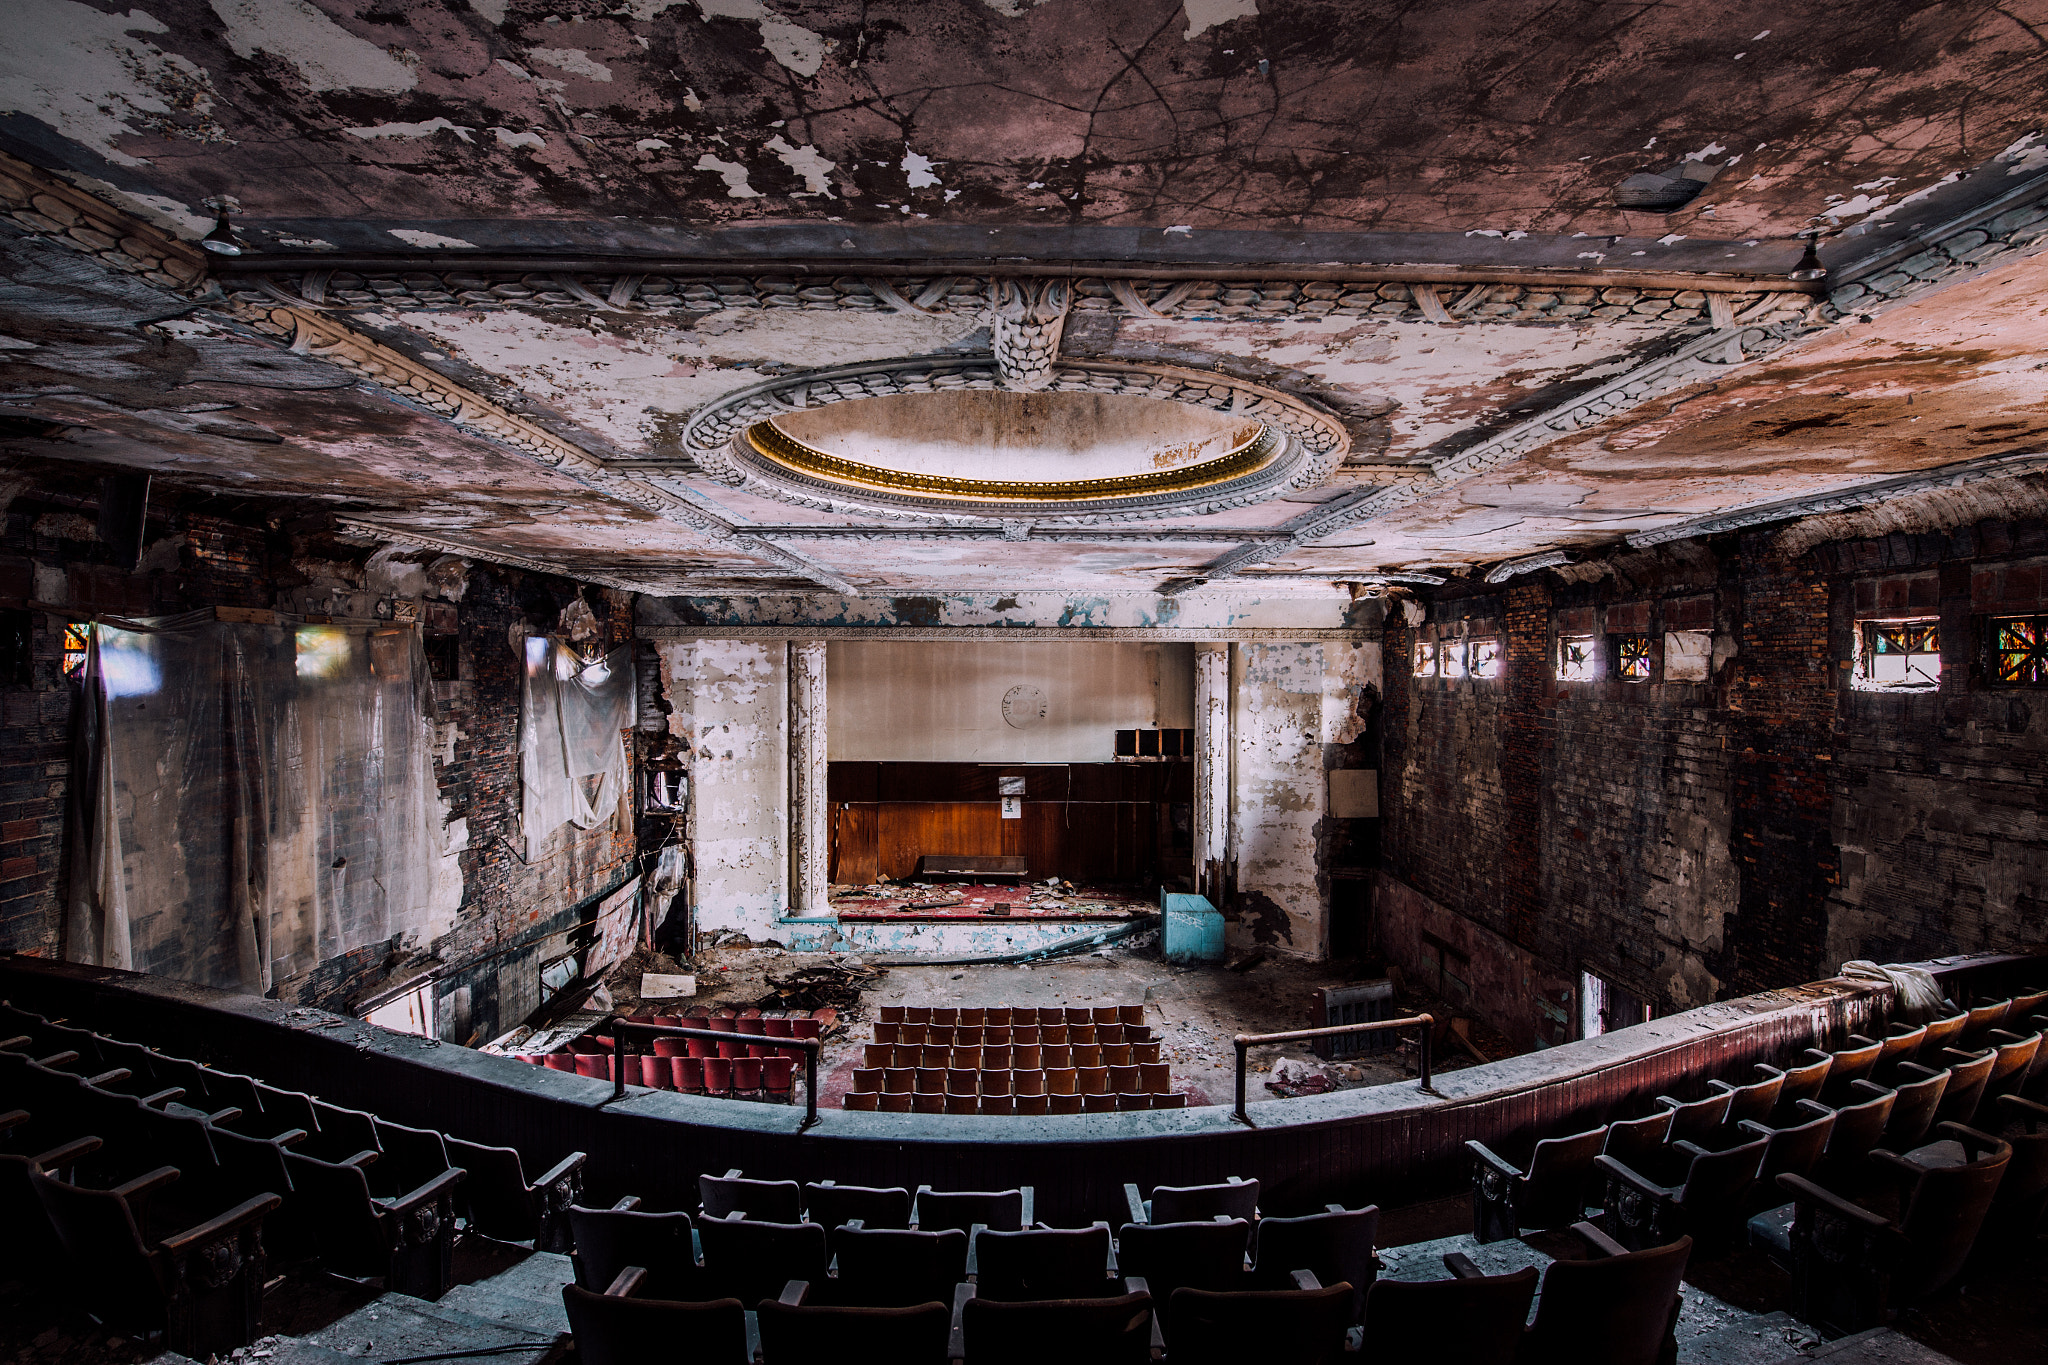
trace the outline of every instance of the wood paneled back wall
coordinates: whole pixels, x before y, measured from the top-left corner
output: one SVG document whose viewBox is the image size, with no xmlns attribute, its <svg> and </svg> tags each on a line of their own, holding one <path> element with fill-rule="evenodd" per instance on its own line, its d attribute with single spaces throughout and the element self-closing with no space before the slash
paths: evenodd
<svg viewBox="0 0 2048 1365">
<path fill-rule="evenodd" d="M 1034 880 L 1057 876 L 1080 882 L 1150 884 L 1188 870 L 1193 765 L 1185 763 L 1009 765 L 960 763 L 833 762 L 828 765 L 828 794 L 834 811 L 831 881 L 846 885 L 914 875 L 924 854 L 1022 854 Z M 1025 778 L 1022 818 L 1002 819 L 998 777 Z"/>
</svg>

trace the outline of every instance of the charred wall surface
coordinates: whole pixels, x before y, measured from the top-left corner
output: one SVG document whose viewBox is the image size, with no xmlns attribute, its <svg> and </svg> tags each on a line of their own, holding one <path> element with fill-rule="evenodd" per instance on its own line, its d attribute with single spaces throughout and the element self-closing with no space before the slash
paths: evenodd
<svg viewBox="0 0 2048 1365">
<path fill-rule="evenodd" d="M 461 850 L 462 904 L 453 930 L 429 944 L 394 938 L 319 962 L 278 984 L 278 999 L 348 1011 L 396 982 L 432 976 L 441 1036 L 460 1042 L 486 1039 L 512 1026 L 538 1005 L 538 965 L 571 947 L 593 904 L 633 875 L 635 846 L 630 818 L 587 831 L 562 826 L 530 865 L 521 854 L 519 781 L 520 635 L 550 630 L 579 587 L 567 580 L 341 541 L 323 532 L 327 520 L 158 488 L 148 506 L 139 562 L 109 543 L 100 511 L 115 482 L 54 465 L 0 476 L 0 811 L 0 947 L 54 959 L 65 955 L 62 904 L 70 866 L 65 840 L 77 683 L 63 674 L 65 620 L 162 616 L 205 608 L 229 608 L 284 622 L 389 618 L 396 606 L 417 612 L 434 658 L 435 780 L 445 810 L 444 847 Z M 627 596 L 587 588 L 582 590 L 610 644 L 631 635 Z M 377 840 L 381 811 L 360 814 L 361 840 Z"/>
<path fill-rule="evenodd" d="M 2032 519 L 1825 542 L 1762 531 L 1546 571 L 1500 588 L 1443 589 L 1418 620 L 1389 619 L 1378 935 L 1389 959 L 1485 1009 L 1507 998 L 1503 1030 L 1535 1043 L 1572 1037 L 1571 983 L 1591 971 L 1666 1012 L 1830 973 L 1853 957 L 1900 960 L 1985 949 L 2026 950 L 2046 940 L 2048 684 L 1998 680 L 1990 623 L 2042 616 L 2048 523 Z M 1867 622 L 1907 619 L 1939 624 L 1939 684 L 1920 690 L 1870 691 L 1859 680 Z M 1428 653 L 1479 661 L 1497 650 L 1497 675 L 1445 677 Z M 1583 641 L 1591 680 L 1560 679 L 1560 650 Z M 1644 680 L 1620 677 L 1625 640 L 1645 643 Z M 1511 994 L 1470 984 L 1514 980 Z"/>
</svg>

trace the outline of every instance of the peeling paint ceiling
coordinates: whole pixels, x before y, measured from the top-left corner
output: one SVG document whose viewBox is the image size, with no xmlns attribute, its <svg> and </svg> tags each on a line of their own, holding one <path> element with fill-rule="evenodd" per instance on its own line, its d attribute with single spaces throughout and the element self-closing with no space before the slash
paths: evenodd
<svg viewBox="0 0 2048 1365">
<path fill-rule="evenodd" d="M 1555 548 L 1594 549 L 1695 519 L 2038 448 L 2044 436 L 2048 191 L 2048 3 L 1832 5 L 1517 6 L 1505 0 L 1413 7 L 1334 0 L 863 2 L 855 0 L 133 0 L 17 0 L 0 60 L 0 409 L 7 452 L 153 470 L 192 487 L 315 505 L 375 533 L 663 592 L 899 591 L 1312 592 L 1385 573 L 1466 572 Z M 926 381 L 977 387 L 1181 385 L 1307 404 L 1344 433 L 1327 470 L 1214 508 L 1044 520 L 874 512 L 734 478 L 686 436 L 704 412 L 765 385 L 804 407 Z M 1003 291 L 1014 281 L 1062 280 L 1050 361 L 1030 372 Z M 1645 171 L 1703 188 L 1669 214 L 1619 208 L 1614 187 Z M 221 201 L 248 252 L 210 259 L 189 251 Z M 1825 280 L 1792 279 L 1808 231 L 1821 232 Z"/>
</svg>

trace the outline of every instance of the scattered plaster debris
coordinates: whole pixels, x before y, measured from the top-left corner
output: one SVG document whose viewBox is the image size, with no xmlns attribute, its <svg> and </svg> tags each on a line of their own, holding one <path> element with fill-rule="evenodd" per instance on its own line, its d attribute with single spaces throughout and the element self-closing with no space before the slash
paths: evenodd
<svg viewBox="0 0 2048 1365">
<path fill-rule="evenodd" d="M 1504 235 L 1501 230 L 1487 229 L 1476 229 L 1467 231 L 1464 235 L 1468 237 L 1478 236 L 1499 238 Z"/>
<path fill-rule="evenodd" d="M 729 197 L 744 199 L 763 197 L 761 192 L 752 188 L 748 181 L 748 169 L 741 164 L 722 160 L 705 152 L 696 163 L 696 169 L 718 172 L 725 181 Z"/>
<path fill-rule="evenodd" d="M 1664 246 L 1670 246 L 1687 239 L 1684 234 L 1671 233 L 1657 239 L 1658 244 Z"/>
<path fill-rule="evenodd" d="M 1859 194 L 1853 198 L 1830 204 L 1818 216 L 1837 219 L 1847 216 L 1869 214 L 1886 203 L 1890 196 L 1882 194 L 1875 195 Z"/>
<path fill-rule="evenodd" d="M 204 120 L 183 135 L 226 142 L 225 132 L 211 119 L 212 88 L 206 71 L 131 34 L 169 32 L 166 25 L 138 8 L 124 15 L 104 13 L 72 0 L 15 0 L 7 9 L 10 42 L 0 46 L 0 113 L 22 112 L 121 165 L 138 166 L 149 162 L 116 148 L 116 141 L 144 131 L 155 123 L 170 127 L 174 99 Z M 64 73 L 62 82 L 47 79 L 52 70 Z"/>
<path fill-rule="evenodd" d="M 683 97 L 684 108 L 692 113 L 702 112 L 705 104 L 692 87 L 686 87 Z"/>
<path fill-rule="evenodd" d="M 535 48 L 527 53 L 535 61 L 590 80 L 608 83 L 614 79 L 611 69 L 591 58 L 585 50 L 569 48 Z"/>
<path fill-rule="evenodd" d="M 507 11 L 509 0 L 469 0 L 469 8 L 495 27 L 503 24 Z"/>
<path fill-rule="evenodd" d="M 429 136 L 438 131 L 452 131 L 465 142 L 471 142 L 474 129 L 453 123 L 444 116 L 423 122 L 405 123 L 392 122 L 368 127 L 356 127 L 344 129 L 348 134 L 364 140 L 398 137 L 408 138 Z"/>
<path fill-rule="evenodd" d="M 408 229 L 387 229 L 388 233 L 413 246 L 424 249 L 437 248 L 457 248 L 476 249 L 476 244 L 462 239 L 445 236 L 428 231 Z"/>
<path fill-rule="evenodd" d="M 1899 183 L 1899 177 L 1881 176 L 1874 180 L 1857 184 L 1854 188 L 1864 191 L 1871 191 L 1884 190 L 1895 184 Z"/>
<path fill-rule="evenodd" d="M 1000 15 L 1011 18 L 1021 17 L 1025 9 L 1025 0 L 981 0 L 986 6 Z M 1029 0 L 1030 4 L 1037 6 L 1047 4 L 1050 0 Z"/>
<path fill-rule="evenodd" d="M 914 189 L 940 186 L 940 181 L 933 172 L 936 164 L 926 157 L 909 149 L 906 144 L 905 154 L 899 167 L 908 174 L 908 188 Z"/>
<path fill-rule="evenodd" d="M 671 144 L 659 138 L 646 138 L 638 141 L 634 144 L 636 149 L 649 151 L 666 150 Z"/>
<path fill-rule="evenodd" d="M 1190 41 L 1209 29 L 1239 18 L 1254 17 L 1258 14 L 1257 0 L 1183 0 L 1183 8 L 1189 24 L 1182 37 Z"/>
<path fill-rule="evenodd" d="M 770 11 L 762 0 L 694 0 L 705 22 L 721 16 L 756 24 L 763 45 L 777 62 L 790 70 L 806 77 L 815 76 L 831 43 L 820 34 L 780 19 Z M 638 0 L 637 8 L 657 4 L 660 0 Z"/>
<path fill-rule="evenodd" d="M 792 146 L 779 134 L 765 144 L 767 150 L 774 152 L 789 169 L 804 179 L 806 188 L 799 195 L 832 197 L 828 174 L 837 168 L 836 163 L 827 158 L 813 145 Z"/>
<path fill-rule="evenodd" d="M 261 50 L 292 64 L 314 92 L 348 89 L 400 92 L 413 89 L 418 82 L 414 66 L 380 46 L 346 31 L 307 0 L 208 0 L 225 26 L 227 43 L 236 54 L 248 60 Z"/>
<path fill-rule="evenodd" d="M 1682 161 L 1705 162 L 1712 158 L 1726 153 L 1728 149 L 1716 141 L 1711 141 L 1698 150 L 1686 154 L 1682 157 Z"/>
<path fill-rule="evenodd" d="M 518 132 L 502 127 L 495 127 L 491 130 L 501 145 L 509 147 L 527 146 L 537 149 L 545 149 L 546 143 L 541 134 L 531 131 Z"/>
<path fill-rule="evenodd" d="M 318 250 L 338 250 L 335 244 L 318 238 L 281 237 L 277 239 L 279 245 L 287 246 L 299 249 Z"/>
<path fill-rule="evenodd" d="M 1753 36 L 1750 41 L 1754 42 L 1759 41 L 1769 36 L 1772 30 L 1766 29 Z"/>
</svg>

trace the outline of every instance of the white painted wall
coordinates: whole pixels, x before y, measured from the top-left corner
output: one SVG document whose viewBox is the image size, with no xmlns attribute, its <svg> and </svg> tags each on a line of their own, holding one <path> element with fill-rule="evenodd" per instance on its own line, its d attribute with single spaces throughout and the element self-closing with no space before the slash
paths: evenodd
<svg viewBox="0 0 2048 1365">
<path fill-rule="evenodd" d="M 1323 642 L 1291 644 L 1239 644 L 1232 651 L 1233 766 L 1232 783 L 1232 842 L 1240 918 L 1232 928 L 1237 947 L 1259 944 L 1289 955 L 1318 958 L 1328 954 L 1328 893 L 1318 878 L 1317 850 L 1328 805 L 1325 745 L 1350 743 L 1363 731 L 1357 705 L 1364 686 L 1383 687 L 1380 644 Z"/>
<path fill-rule="evenodd" d="M 978 641 L 958 643 L 833 640 L 828 655 L 829 758 L 834 761 L 1057 762 L 1107 762 L 1113 759 L 1116 729 L 1185 728 L 1193 726 L 1193 648 L 1192 644 L 1096 641 Z M 1024 730 L 1011 727 L 1002 716 L 1004 693 L 1018 685 L 1035 685 L 1047 699 L 1046 719 Z"/>
<path fill-rule="evenodd" d="M 689 839 L 693 863 L 692 902 L 699 930 L 740 929 L 756 940 L 777 937 L 774 922 L 788 910 L 788 720 L 786 643 L 775 641 L 684 641 L 659 643 L 664 685 L 672 710 L 669 729 L 691 743 Z"/>
</svg>

